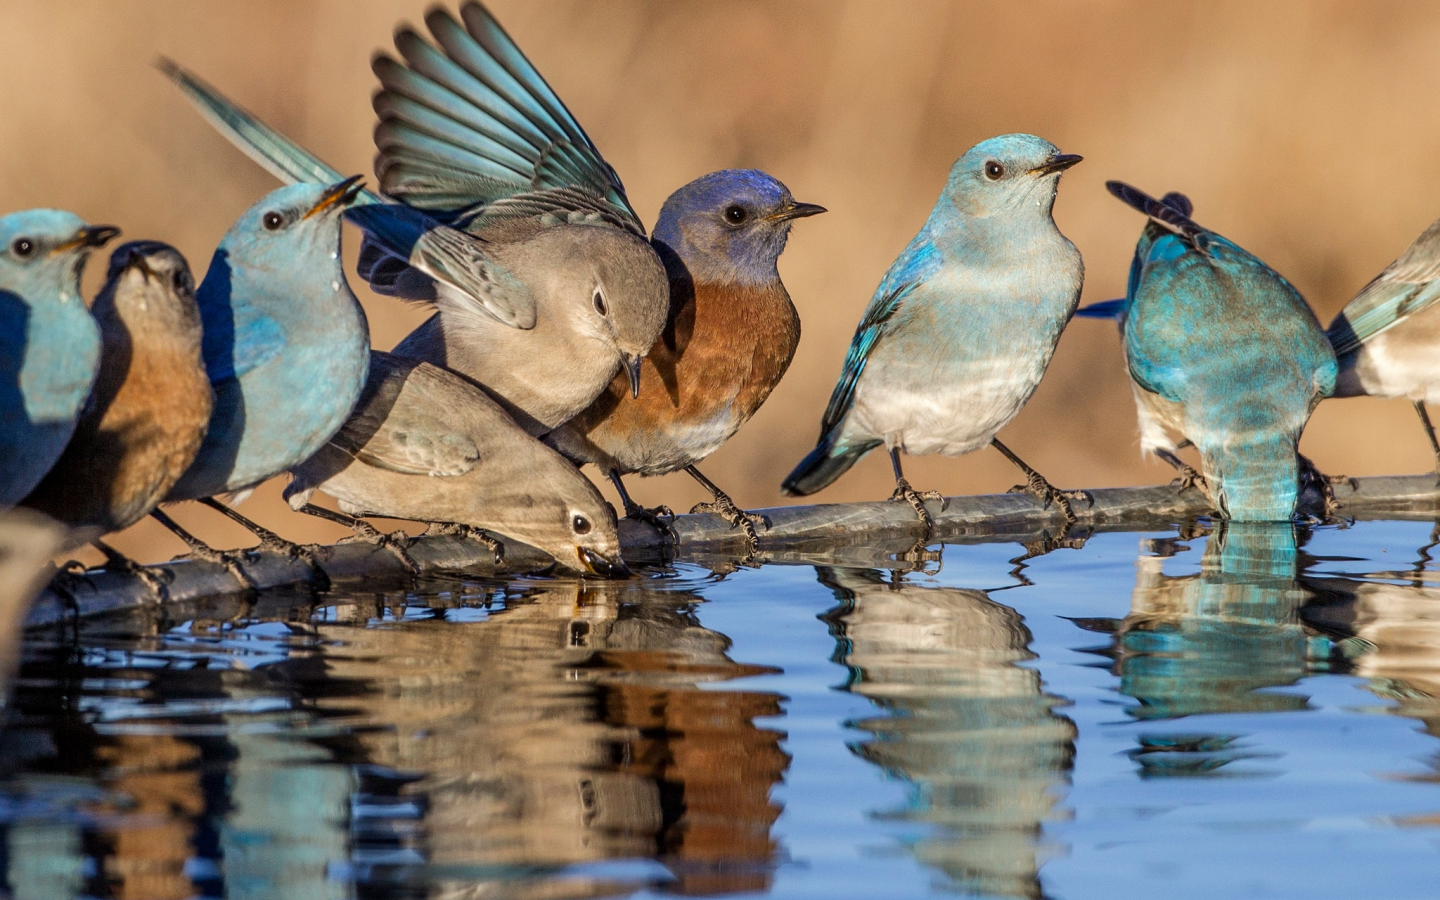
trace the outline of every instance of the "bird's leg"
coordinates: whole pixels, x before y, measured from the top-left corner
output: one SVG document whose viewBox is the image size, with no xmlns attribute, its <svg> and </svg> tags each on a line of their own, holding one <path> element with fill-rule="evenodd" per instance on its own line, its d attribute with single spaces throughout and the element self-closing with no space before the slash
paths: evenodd
<svg viewBox="0 0 1440 900">
<path fill-rule="evenodd" d="M 105 569 L 136 577 L 144 584 L 157 603 L 164 604 L 170 601 L 168 589 L 169 576 L 161 569 L 140 565 L 101 540 L 93 540 L 92 545 L 106 557 Z"/>
<path fill-rule="evenodd" d="M 749 513 L 739 508 L 727 494 L 705 476 L 693 465 L 687 465 L 684 470 L 712 495 L 713 501 L 697 504 L 689 511 L 693 514 L 700 513 L 714 513 L 725 519 L 732 527 L 741 529 L 745 534 L 752 554 L 759 549 L 757 526 L 762 526 L 768 530 L 770 523 L 764 516 Z"/>
<path fill-rule="evenodd" d="M 621 498 L 626 518 L 642 522 L 653 527 L 663 535 L 667 535 L 678 542 L 678 536 L 673 528 L 674 512 L 664 505 L 648 509 L 634 502 L 626 490 L 618 470 L 611 468 L 607 474 Z"/>
<path fill-rule="evenodd" d="M 1414 406 L 1426 431 L 1436 462 L 1437 479 L 1440 479 L 1440 442 L 1437 438 L 1436 432 L 1429 416 L 1423 400 L 1415 400 Z"/>
<path fill-rule="evenodd" d="M 1307 488 L 1313 488 L 1322 496 L 1324 517 L 1330 519 L 1340 510 L 1341 505 L 1337 499 L 1333 487 L 1334 480 L 1323 474 L 1308 457 L 1297 452 L 1299 489 L 1302 494 Z"/>
<path fill-rule="evenodd" d="M 407 551 L 412 539 L 401 530 L 387 534 L 380 532 L 363 519 L 347 515 L 307 503 L 299 509 L 299 512 L 348 527 L 353 531 L 353 537 L 346 540 L 360 540 L 386 549 L 395 555 L 414 575 L 421 574 L 422 569 Z"/>
<path fill-rule="evenodd" d="M 198 502 L 215 510 L 255 534 L 261 540 L 256 550 L 277 552 L 291 559 L 300 559 L 308 565 L 312 572 L 312 586 L 321 591 L 330 590 L 330 579 L 322 568 L 315 548 L 303 546 L 287 540 L 275 533 L 255 523 L 225 504 L 213 498 L 203 498 Z"/>
<path fill-rule="evenodd" d="M 928 540 L 934 530 L 934 521 L 924 504 L 926 500 L 940 501 L 942 513 L 946 507 L 946 499 L 937 491 L 916 492 L 904 477 L 899 457 L 899 447 L 891 447 L 889 451 L 896 482 L 895 490 L 888 499 L 893 502 L 906 502 L 911 506 L 924 528 L 923 540 Z"/>
<path fill-rule="evenodd" d="M 464 538 L 474 540 L 486 546 L 493 553 L 494 563 L 497 567 L 503 564 L 504 558 L 504 547 L 502 543 L 494 538 L 482 529 L 457 523 L 429 522 L 423 535 L 429 536 L 442 535 L 455 535 Z"/>
<path fill-rule="evenodd" d="M 1081 490 L 1063 491 L 1056 488 L 997 439 L 992 438 L 990 443 L 1020 469 L 1027 479 L 1026 484 L 1013 487 L 1010 493 L 1028 493 L 1041 501 L 1043 507 L 1047 507 L 1053 502 L 1059 507 L 1067 522 L 1073 522 L 1078 520 L 1069 501 L 1082 499 L 1093 507 L 1093 499 L 1088 492 Z"/>
<path fill-rule="evenodd" d="M 1178 488 L 1177 493 L 1183 493 L 1188 490 L 1194 488 L 1198 489 L 1208 497 L 1210 496 L 1208 481 L 1202 474 L 1187 464 L 1172 452 L 1163 448 L 1154 450 L 1156 456 L 1170 465 L 1180 473 L 1180 477 L 1172 481 L 1172 485 Z"/>
<path fill-rule="evenodd" d="M 190 557 L 224 566 L 239 583 L 244 590 L 251 591 L 257 590 L 257 584 L 243 569 L 244 552 L 221 551 L 209 546 L 182 527 L 162 511 L 156 509 L 149 514 L 183 541 L 187 545 Z"/>
</svg>

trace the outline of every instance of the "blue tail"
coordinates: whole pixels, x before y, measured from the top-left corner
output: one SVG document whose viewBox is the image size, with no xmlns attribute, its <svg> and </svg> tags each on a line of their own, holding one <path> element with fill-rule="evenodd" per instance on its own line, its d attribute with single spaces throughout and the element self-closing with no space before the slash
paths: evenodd
<svg viewBox="0 0 1440 900">
<path fill-rule="evenodd" d="M 840 477 L 863 456 L 881 444 L 877 441 L 837 448 L 827 437 L 799 463 L 782 484 L 782 492 L 788 496 L 806 496 L 826 488 Z"/>
<path fill-rule="evenodd" d="M 1244 443 L 1232 441 L 1209 448 L 1201 447 L 1205 469 L 1221 513 L 1231 520 L 1241 522 L 1289 522 L 1294 515 L 1298 492 L 1298 467 L 1296 439 L 1287 434 L 1265 436 Z"/>
<path fill-rule="evenodd" d="M 1118 298 L 1094 303 L 1077 310 L 1075 315 L 1079 317 L 1106 319 L 1119 319 L 1124 315 L 1130 302 L 1128 298 Z"/>
</svg>

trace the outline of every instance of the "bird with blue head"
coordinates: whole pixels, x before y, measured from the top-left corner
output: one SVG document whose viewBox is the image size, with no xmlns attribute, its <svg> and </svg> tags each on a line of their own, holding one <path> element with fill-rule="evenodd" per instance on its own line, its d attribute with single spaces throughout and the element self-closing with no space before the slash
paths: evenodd
<svg viewBox="0 0 1440 900">
<path fill-rule="evenodd" d="M 819 443 L 782 483 L 787 495 L 809 495 L 831 484 L 868 452 L 883 445 L 889 451 L 897 484 L 891 499 L 911 504 L 928 537 L 934 524 L 924 502 L 940 495 L 915 491 L 902 474 L 900 453 L 957 456 L 993 445 L 1025 474 L 1027 484 L 1016 487 L 1060 508 L 1068 522 L 1076 518 L 1070 502 L 1077 494 L 1056 489 L 995 437 L 1019 413 L 1041 380 L 1063 330 L 1076 309 L 1083 279 L 1081 254 L 1053 223 L 1052 210 L 1061 174 L 1082 159 L 1030 134 L 1010 134 L 980 142 L 957 160 L 927 222 L 886 273 L 861 319 L 822 421 Z"/>
<path fill-rule="evenodd" d="M 13 506 L 33 490 L 62 454 L 73 433 L 98 371 L 101 347 L 100 330 L 81 295 L 80 278 L 90 253 L 120 233 L 112 226 L 91 226 L 71 212 L 37 208 L 0 217 L 0 462 L 0 507 Z"/>
<path fill-rule="evenodd" d="M 201 500 L 257 532 L 264 548 L 303 555 L 299 548 L 258 527 L 214 498 L 226 494 L 243 496 L 260 483 L 285 472 L 309 458 L 344 424 L 362 391 L 368 369 L 369 333 L 365 316 L 346 279 L 340 255 L 341 215 L 360 191 L 359 175 L 330 185 L 296 184 L 272 191 L 243 214 L 222 238 L 196 295 L 203 324 L 203 358 L 215 399 L 206 434 L 193 462 L 167 494 L 166 501 Z M 186 534 L 181 534 L 198 554 L 213 556 Z M 233 558 L 222 559 L 240 577 Z"/>
<path fill-rule="evenodd" d="M 1190 218 L 1191 204 L 1183 195 L 1171 194 L 1160 201 L 1122 182 L 1106 183 L 1114 195 L 1149 218 L 1137 244 L 1125 300 L 1121 305 L 1126 357 L 1146 441 L 1172 455 L 1179 445 L 1162 432 L 1169 429 L 1194 445 L 1201 455 L 1203 477 L 1198 481 L 1223 517 L 1239 521 L 1289 521 L 1295 511 L 1299 487 L 1298 439 L 1317 403 L 1334 392 L 1337 370 L 1335 356 L 1310 307 L 1288 281 L 1255 256 Z"/>
</svg>

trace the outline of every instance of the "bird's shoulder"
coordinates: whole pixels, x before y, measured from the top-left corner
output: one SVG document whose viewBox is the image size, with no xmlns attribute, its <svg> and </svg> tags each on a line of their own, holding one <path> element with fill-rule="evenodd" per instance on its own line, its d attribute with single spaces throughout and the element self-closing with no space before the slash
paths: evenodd
<svg viewBox="0 0 1440 900">
<path fill-rule="evenodd" d="M 1328 329 L 1328 335 L 1337 354 L 1350 353 L 1371 338 L 1432 305 L 1440 298 L 1440 220 L 1430 226 L 1403 254 L 1388 266 L 1348 302 Z"/>
</svg>

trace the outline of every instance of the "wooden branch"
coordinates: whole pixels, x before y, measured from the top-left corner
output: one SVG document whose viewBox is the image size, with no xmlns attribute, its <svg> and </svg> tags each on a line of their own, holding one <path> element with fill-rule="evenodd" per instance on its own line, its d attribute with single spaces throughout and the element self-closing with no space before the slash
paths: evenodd
<svg viewBox="0 0 1440 900">
<path fill-rule="evenodd" d="M 621 541 L 628 561 L 646 563 L 677 560 L 716 564 L 735 562 L 896 566 L 895 556 L 911 549 L 922 532 L 913 511 L 905 503 L 878 502 L 781 507 L 758 511 L 771 525 L 761 532 L 761 551 L 751 560 L 741 535 L 715 514 L 676 516 L 673 537 L 631 520 L 620 522 Z M 1065 537 L 1064 520 L 1057 508 L 1044 508 L 1028 494 L 952 496 L 941 511 L 929 504 L 937 526 L 932 542 L 1032 541 Z M 1168 486 L 1093 490 L 1091 504 L 1074 503 L 1079 520 L 1068 532 L 1078 537 L 1094 531 L 1162 530 L 1212 510 L 1197 489 L 1180 493 Z M 52 587 L 43 592 L 28 616 L 27 627 L 53 626 L 73 618 L 156 607 L 158 602 L 137 577 L 94 570 L 71 579 L 70 600 Z M 1435 475 L 1367 477 L 1334 487 L 1341 515 L 1359 518 L 1430 518 L 1440 511 L 1440 492 Z M 460 570 L 475 576 L 514 574 L 547 570 L 554 562 L 536 549 L 505 539 L 505 565 L 496 568 L 489 550 L 477 542 L 454 536 L 418 537 L 407 551 L 424 572 Z M 169 601 L 161 612 L 172 622 L 182 618 L 209 598 L 240 593 L 238 581 L 220 565 L 182 559 L 151 567 L 168 580 Z M 411 572 L 393 552 L 357 541 L 323 548 L 322 566 L 334 584 L 364 580 L 370 588 L 388 582 L 398 587 L 407 583 Z M 312 574 L 304 562 L 273 553 L 252 554 L 244 569 L 261 589 L 309 585 Z M 1319 497 L 1302 497 L 1302 510 L 1318 513 Z"/>
</svg>

